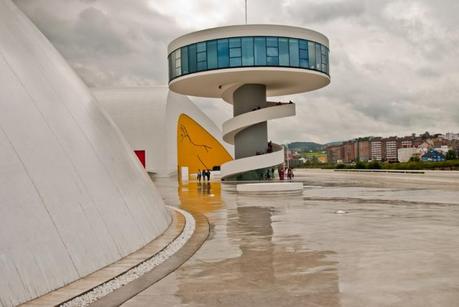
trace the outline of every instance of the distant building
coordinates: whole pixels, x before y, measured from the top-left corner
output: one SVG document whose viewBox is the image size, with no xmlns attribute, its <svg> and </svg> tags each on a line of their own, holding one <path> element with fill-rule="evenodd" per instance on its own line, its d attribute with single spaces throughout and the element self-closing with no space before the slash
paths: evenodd
<svg viewBox="0 0 459 307">
<path fill-rule="evenodd" d="M 339 163 L 339 161 L 343 161 L 344 157 L 344 153 L 343 146 L 341 145 L 331 145 L 333 146 L 329 146 L 326 148 L 327 154 L 327 159 L 329 163 Z"/>
<path fill-rule="evenodd" d="M 347 141 L 343 143 L 343 149 L 344 153 L 343 162 L 346 163 L 351 163 L 356 161 L 355 148 L 355 146 L 354 141 L 350 140 L 352 141 Z"/>
<path fill-rule="evenodd" d="M 327 163 L 328 161 L 327 156 L 323 155 L 319 156 L 318 155 L 318 159 L 319 163 Z"/>
<path fill-rule="evenodd" d="M 433 149 L 429 149 L 423 156 L 422 154 L 421 160 L 424 161 L 438 162 L 445 161 L 445 157 L 442 153 L 437 151 Z"/>
<path fill-rule="evenodd" d="M 436 147 L 435 150 L 445 155 L 446 155 L 446 154 L 451 148 L 447 145 L 441 145 L 440 147 Z"/>
<path fill-rule="evenodd" d="M 438 148 L 440 148 L 444 146 L 448 146 L 450 142 L 450 141 L 443 137 L 434 137 L 436 138 L 432 138 L 433 147 Z"/>
<path fill-rule="evenodd" d="M 398 151 L 399 145 L 397 137 L 393 136 L 395 137 L 391 137 L 384 139 L 385 147 L 385 157 L 382 159 L 388 162 L 397 162 L 398 160 Z"/>
<path fill-rule="evenodd" d="M 451 148 L 454 152 L 455 151 L 457 156 L 459 156 L 459 140 L 453 140 L 450 142 Z"/>
<path fill-rule="evenodd" d="M 408 136 L 404 137 L 399 140 L 401 149 L 402 148 L 410 148 L 414 147 L 414 138 L 411 136 Z"/>
<path fill-rule="evenodd" d="M 430 149 L 434 149 L 444 155 L 451 149 L 459 155 L 459 134 L 449 133 L 445 135 L 437 134 L 430 134 L 427 132 L 417 136 L 413 134 L 409 136 L 400 137 L 394 136 L 386 138 L 377 137 L 361 138 L 346 141 L 340 145 L 335 145 L 327 147 L 327 158 L 330 163 L 351 163 L 358 160 L 363 161 L 367 161 L 372 160 L 377 161 L 398 162 L 396 161 L 404 162 L 408 161 L 413 156 L 422 156 L 427 153 Z"/>
<path fill-rule="evenodd" d="M 371 153 L 370 146 L 370 141 L 368 140 L 358 140 L 356 141 L 357 155 L 357 159 L 361 161 L 366 161 L 370 160 Z"/>
<path fill-rule="evenodd" d="M 412 147 L 408 147 L 404 148 L 399 148 L 398 151 L 398 161 L 401 162 L 407 162 L 413 157 L 417 157 L 419 158 L 421 151 L 420 149 Z"/>
<path fill-rule="evenodd" d="M 383 155 L 383 150 L 382 152 L 383 147 L 382 143 L 382 139 L 381 137 L 377 137 L 370 140 L 370 159 L 373 160 L 378 161 L 382 161 Z"/>
<path fill-rule="evenodd" d="M 455 140 L 459 140 L 459 133 L 453 133 L 449 132 L 445 134 L 445 139 L 451 141 Z"/>
</svg>

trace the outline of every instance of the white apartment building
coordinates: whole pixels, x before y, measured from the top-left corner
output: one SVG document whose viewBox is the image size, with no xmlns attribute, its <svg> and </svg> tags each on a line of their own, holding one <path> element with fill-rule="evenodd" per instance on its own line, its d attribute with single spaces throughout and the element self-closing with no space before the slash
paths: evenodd
<svg viewBox="0 0 459 307">
<path fill-rule="evenodd" d="M 382 144 L 381 140 L 373 140 L 375 141 L 371 141 L 371 160 L 375 160 L 380 161 L 382 160 Z"/>
<path fill-rule="evenodd" d="M 397 146 L 397 140 L 395 139 L 390 139 L 385 142 L 386 155 L 386 160 L 390 162 L 394 162 L 397 161 L 398 157 Z"/>
</svg>

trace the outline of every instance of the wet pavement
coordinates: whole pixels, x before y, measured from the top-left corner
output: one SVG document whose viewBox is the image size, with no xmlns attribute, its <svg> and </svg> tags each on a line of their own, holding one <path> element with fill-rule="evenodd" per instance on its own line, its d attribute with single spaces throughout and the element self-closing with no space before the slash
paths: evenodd
<svg viewBox="0 0 459 307">
<path fill-rule="evenodd" d="M 296 172 L 296 179 L 305 182 L 304 194 L 293 196 L 244 196 L 222 190 L 219 183 L 201 184 L 193 183 L 181 187 L 172 179 L 159 179 L 154 181 L 168 204 L 206 214 L 211 224 L 211 234 L 200 250 L 176 271 L 127 302 L 122 306 L 293 306 L 459 306 L 459 172 L 432 172 L 424 174 L 411 174 L 339 173 L 330 171 L 306 170 Z"/>
</svg>

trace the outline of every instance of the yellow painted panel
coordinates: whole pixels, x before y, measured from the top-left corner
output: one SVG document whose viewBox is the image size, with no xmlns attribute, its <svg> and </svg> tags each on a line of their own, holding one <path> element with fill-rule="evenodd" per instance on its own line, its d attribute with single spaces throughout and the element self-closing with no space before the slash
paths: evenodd
<svg viewBox="0 0 459 307">
<path fill-rule="evenodd" d="M 218 166 L 233 159 L 231 156 L 226 150 L 214 137 L 195 121 L 185 114 L 181 114 L 178 121 L 177 132 L 177 157 L 179 170 L 182 167 L 188 167 L 189 173 L 191 174 L 203 169 L 208 169 L 212 170 L 213 166 Z"/>
</svg>

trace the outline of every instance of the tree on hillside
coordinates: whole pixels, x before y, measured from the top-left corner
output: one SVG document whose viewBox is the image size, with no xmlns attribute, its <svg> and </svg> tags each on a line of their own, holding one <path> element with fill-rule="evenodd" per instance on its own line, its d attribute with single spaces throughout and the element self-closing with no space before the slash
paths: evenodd
<svg viewBox="0 0 459 307">
<path fill-rule="evenodd" d="M 445 160 L 453 160 L 457 159 L 457 156 L 455 151 L 450 149 L 446 154 L 445 158 L 447 159 Z"/>
</svg>

